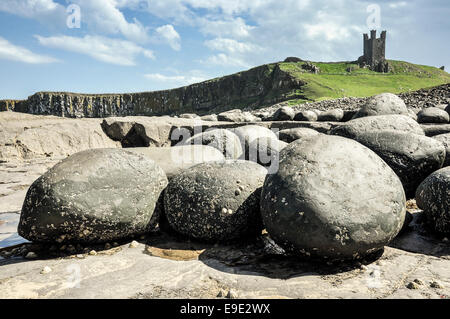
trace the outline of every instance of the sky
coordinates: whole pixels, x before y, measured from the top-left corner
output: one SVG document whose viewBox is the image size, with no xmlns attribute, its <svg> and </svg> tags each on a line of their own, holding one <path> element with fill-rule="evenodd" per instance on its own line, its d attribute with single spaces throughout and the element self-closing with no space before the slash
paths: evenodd
<svg viewBox="0 0 450 319">
<path fill-rule="evenodd" d="M 450 21 L 450 0 L 371 1 L 355 0 L 142 0 L 0 0 L 0 99 L 23 99 L 39 91 L 64 91 L 86 93 L 120 93 L 150 91 L 174 88 L 241 71 L 260 65 L 284 60 L 287 56 L 295 56 L 306 60 L 327 62 L 356 60 L 363 52 L 362 34 L 373 28 L 388 30 L 386 54 L 388 59 L 401 60 L 419 64 L 450 68 L 450 43 L 449 39 Z"/>
</svg>

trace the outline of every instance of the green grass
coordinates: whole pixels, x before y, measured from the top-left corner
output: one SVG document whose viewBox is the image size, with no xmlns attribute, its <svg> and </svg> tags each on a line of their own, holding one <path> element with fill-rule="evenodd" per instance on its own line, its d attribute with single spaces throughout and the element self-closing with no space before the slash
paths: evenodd
<svg viewBox="0 0 450 319">
<path fill-rule="evenodd" d="M 288 103 L 292 105 L 302 103 L 309 101 L 316 101 L 346 97 L 366 97 L 386 92 L 397 94 L 435 86 L 450 83 L 450 74 L 444 71 L 434 67 L 411 64 L 406 62 L 389 60 L 392 69 L 390 73 L 378 73 L 363 68 L 359 68 L 358 64 L 348 62 L 338 63 L 312 63 L 320 68 L 320 74 L 315 74 L 309 73 L 301 68 L 304 62 L 292 63 L 280 63 L 281 70 L 287 72 L 296 78 L 306 81 L 308 83 L 302 89 L 291 92 L 292 99 Z M 302 98 L 296 98 L 296 96 L 302 96 Z M 351 68 L 350 72 L 347 71 Z"/>
</svg>

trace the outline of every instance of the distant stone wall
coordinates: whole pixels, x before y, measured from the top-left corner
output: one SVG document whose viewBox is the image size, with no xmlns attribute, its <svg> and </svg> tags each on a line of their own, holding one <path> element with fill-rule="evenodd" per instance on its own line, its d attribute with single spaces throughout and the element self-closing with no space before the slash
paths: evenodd
<svg viewBox="0 0 450 319">
<path fill-rule="evenodd" d="M 16 107 L 19 108 L 23 107 L 24 104 L 26 104 L 26 101 L 22 100 L 0 100 L 0 111 L 15 111 Z"/>
<path fill-rule="evenodd" d="M 81 94 L 62 92 L 40 92 L 30 96 L 25 102 L 13 108 L 15 111 L 33 114 L 44 114 L 76 118 L 87 117 L 100 118 L 112 116 L 155 116 L 188 113 L 204 114 L 229 110 L 236 108 L 255 108 L 280 102 L 288 99 L 293 90 L 301 88 L 305 83 L 294 78 L 280 69 L 278 64 L 270 64 L 261 66 L 250 70 L 221 78 L 171 90 L 128 94 L 108 94 L 104 95 L 92 94 Z"/>
</svg>

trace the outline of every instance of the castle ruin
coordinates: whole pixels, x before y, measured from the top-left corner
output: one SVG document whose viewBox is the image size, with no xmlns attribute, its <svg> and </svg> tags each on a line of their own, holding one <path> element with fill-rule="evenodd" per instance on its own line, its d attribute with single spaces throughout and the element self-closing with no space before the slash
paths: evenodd
<svg viewBox="0 0 450 319">
<path fill-rule="evenodd" d="M 363 35 L 364 45 L 364 55 L 357 60 L 361 67 L 367 67 L 374 71 L 378 72 L 382 72 L 386 73 L 389 72 L 389 65 L 385 58 L 386 38 L 387 32 L 382 30 L 380 38 L 377 38 L 376 30 L 371 30 L 370 39 L 367 33 Z"/>
</svg>

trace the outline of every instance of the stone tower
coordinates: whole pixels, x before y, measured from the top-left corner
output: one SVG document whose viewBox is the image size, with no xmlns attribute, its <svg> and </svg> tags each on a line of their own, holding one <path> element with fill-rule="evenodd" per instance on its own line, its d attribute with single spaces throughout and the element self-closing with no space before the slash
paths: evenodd
<svg viewBox="0 0 450 319">
<path fill-rule="evenodd" d="M 361 66 L 368 66 L 371 70 L 379 72 L 389 72 L 389 67 L 388 63 L 385 58 L 386 38 L 387 32 L 382 30 L 380 38 L 377 38 L 376 30 L 371 30 L 370 39 L 367 33 L 363 35 L 364 45 L 364 55 L 360 57 L 358 61 Z"/>
</svg>

